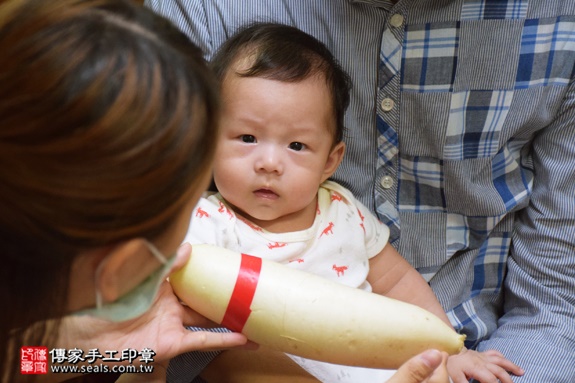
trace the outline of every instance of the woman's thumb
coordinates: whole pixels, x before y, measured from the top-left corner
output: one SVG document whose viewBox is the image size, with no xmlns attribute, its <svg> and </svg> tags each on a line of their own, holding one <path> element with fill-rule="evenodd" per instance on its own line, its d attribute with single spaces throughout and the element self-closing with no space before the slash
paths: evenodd
<svg viewBox="0 0 575 383">
<path fill-rule="evenodd" d="M 421 383 L 433 376 L 434 372 L 441 364 L 444 359 L 441 352 L 434 350 L 428 350 L 412 358 L 402 365 L 387 383 Z M 433 383 L 448 383 L 448 376 L 446 371 L 440 371 L 434 378 Z M 444 365 L 443 369 L 447 369 Z"/>
</svg>

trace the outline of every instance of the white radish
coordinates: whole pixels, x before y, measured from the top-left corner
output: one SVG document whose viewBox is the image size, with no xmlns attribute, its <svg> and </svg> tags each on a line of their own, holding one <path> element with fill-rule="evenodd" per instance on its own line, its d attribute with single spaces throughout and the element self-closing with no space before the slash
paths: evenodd
<svg viewBox="0 0 575 383">
<path fill-rule="evenodd" d="M 465 336 L 457 334 L 453 329 L 431 313 L 417 306 L 353 288 L 273 262 L 209 245 L 194 245 L 191 258 L 185 266 L 170 276 L 170 281 L 178 297 L 194 310 L 208 318 L 235 331 L 240 331 L 252 341 L 290 354 L 331 363 L 376 368 L 397 368 L 411 357 L 427 349 L 434 348 L 454 354 L 461 350 Z"/>
</svg>

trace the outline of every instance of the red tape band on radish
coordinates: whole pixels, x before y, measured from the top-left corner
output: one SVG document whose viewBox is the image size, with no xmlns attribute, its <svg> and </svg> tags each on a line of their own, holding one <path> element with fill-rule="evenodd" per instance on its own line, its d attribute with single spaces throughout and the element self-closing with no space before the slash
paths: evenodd
<svg viewBox="0 0 575 383">
<path fill-rule="evenodd" d="M 241 262 L 235 286 L 233 291 L 221 324 L 231 330 L 237 332 L 241 332 L 251 313 L 251 305 L 259 279 L 262 263 L 261 258 L 241 253 Z"/>
</svg>

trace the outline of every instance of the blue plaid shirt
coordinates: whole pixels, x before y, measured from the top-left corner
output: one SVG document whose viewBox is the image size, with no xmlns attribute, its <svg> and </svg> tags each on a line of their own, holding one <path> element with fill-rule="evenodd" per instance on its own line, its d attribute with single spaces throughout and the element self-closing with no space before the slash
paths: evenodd
<svg viewBox="0 0 575 383">
<path fill-rule="evenodd" d="M 346 0 L 149 0 L 147 5 L 171 19 L 210 55 L 241 24 L 251 21 L 276 21 L 294 25 L 319 38 L 330 48 L 354 81 L 353 99 L 346 117 L 346 157 L 334 178 L 350 189 L 391 228 L 391 242 L 428 280 L 456 329 L 467 335 L 467 345 L 481 350 L 496 348 L 527 371 L 524 377 L 513 379 L 517 382 L 575 382 L 575 159 L 575 0 L 428 0 L 424 1 Z"/>
</svg>

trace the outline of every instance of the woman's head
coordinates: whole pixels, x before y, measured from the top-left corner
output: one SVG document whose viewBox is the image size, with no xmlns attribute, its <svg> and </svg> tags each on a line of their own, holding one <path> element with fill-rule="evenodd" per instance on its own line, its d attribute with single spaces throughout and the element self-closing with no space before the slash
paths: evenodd
<svg viewBox="0 0 575 383">
<path fill-rule="evenodd" d="M 164 20 L 122 1 L 65 1 L 21 2 L 21 7 L 4 17 L 0 37 L 0 48 L 5 58 L 0 64 L 0 112 L 1 204 L 5 204 L 0 220 L 10 230 L 48 242 L 61 243 L 72 250 L 110 243 L 137 235 L 152 237 L 160 233 L 189 195 L 190 186 L 209 165 L 214 134 L 216 99 L 199 51 Z M 19 230 L 20 221 L 27 226 L 27 230 Z"/>
<path fill-rule="evenodd" d="M 2 258 L 0 304 L 11 308 L 8 328 L 27 325 L 45 316 L 59 316 L 67 308 L 60 292 L 67 288 L 71 262 L 76 256 L 90 250 L 112 246 L 132 238 L 142 237 L 152 242 L 165 235 L 184 209 L 205 185 L 214 150 L 218 110 L 217 94 L 199 49 L 167 21 L 127 0 L 74 0 L 28 1 L 7 1 L 0 8 L 0 119 L 0 250 Z"/>
</svg>

